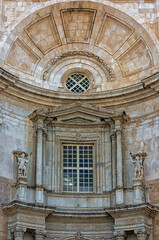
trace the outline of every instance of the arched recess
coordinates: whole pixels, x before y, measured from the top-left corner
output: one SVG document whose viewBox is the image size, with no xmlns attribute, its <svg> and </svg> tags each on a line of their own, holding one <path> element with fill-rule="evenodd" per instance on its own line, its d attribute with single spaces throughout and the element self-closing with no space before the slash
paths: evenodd
<svg viewBox="0 0 159 240">
<path fill-rule="evenodd" d="M 99 2 L 70 1 L 63 2 L 61 1 L 54 5 L 51 0 L 45 8 L 44 5 L 38 5 L 36 11 L 31 9 L 27 12 L 27 17 L 17 24 L 7 38 L 3 46 L 2 56 L 4 63 L 3 68 L 12 73 L 18 75 L 21 80 L 32 85 L 51 90 L 58 90 L 43 80 L 43 73 L 48 63 L 53 59 L 63 54 L 68 53 L 73 50 L 78 51 L 88 52 L 95 55 L 103 60 L 112 70 L 116 80 L 108 83 L 107 78 L 103 76 L 103 87 L 100 91 L 124 87 L 135 83 L 143 78 L 153 74 L 158 71 L 158 65 L 157 60 L 159 57 L 157 48 L 154 41 L 148 32 L 135 20 L 131 17 L 115 8 L 115 5 L 111 4 L 106 5 Z M 88 19 L 84 22 L 72 22 L 69 17 L 71 13 L 71 18 L 76 17 Z M 80 29 L 84 29 L 82 24 L 86 25 L 86 30 L 78 30 L 74 32 L 73 28 L 71 27 L 73 23 Z M 47 31 L 36 32 L 40 25 L 44 29 L 50 29 Z M 76 37 L 72 37 L 72 33 L 78 33 Z M 109 32 L 115 35 L 108 34 L 106 29 L 109 28 Z M 121 31 L 124 35 L 119 35 Z M 115 25 L 116 31 L 113 30 Z M 63 77 L 59 74 L 59 78 Z M 28 15 L 30 10 L 31 15 Z M 44 44 L 45 40 L 47 44 Z"/>
</svg>

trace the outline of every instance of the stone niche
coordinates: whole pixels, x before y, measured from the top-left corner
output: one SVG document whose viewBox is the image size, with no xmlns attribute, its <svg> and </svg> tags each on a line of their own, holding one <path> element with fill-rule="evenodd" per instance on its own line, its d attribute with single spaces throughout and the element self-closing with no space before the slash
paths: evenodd
<svg viewBox="0 0 159 240">
<path fill-rule="evenodd" d="M 130 154 L 130 167 L 135 163 L 134 172 L 134 179 L 132 179 L 132 188 L 127 189 L 124 185 L 124 180 L 123 129 L 129 118 L 124 111 L 102 108 L 90 104 L 79 102 L 74 103 L 57 107 L 40 109 L 35 110 L 29 117 L 33 123 L 32 154 L 17 151 L 13 151 L 14 156 L 17 161 L 15 165 L 15 177 L 17 178 L 12 188 L 12 198 L 9 204 L 4 207 L 4 210 L 8 216 L 8 240 L 28 240 L 33 239 L 40 240 L 44 239 L 48 240 L 55 239 L 118 239 L 136 239 L 151 240 L 153 233 L 152 217 L 158 210 L 146 202 L 144 180 L 144 172 L 143 163 L 147 153 L 140 153 Z M 28 186 L 28 180 L 33 182 Z"/>
</svg>

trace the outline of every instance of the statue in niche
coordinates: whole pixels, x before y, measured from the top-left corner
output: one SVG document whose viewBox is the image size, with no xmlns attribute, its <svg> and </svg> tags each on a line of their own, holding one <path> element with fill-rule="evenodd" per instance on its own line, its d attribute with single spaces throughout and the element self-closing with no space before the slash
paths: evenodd
<svg viewBox="0 0 159 240">
<path fill-rule="evenodd" d="M 132 163 L 135 164 L 134 177 L 135 180 L 142 180 L 144 175 L 144 160 L 147 155 L 148 154 L 140 152 L 136 154 L 134 154 L 130 153 L 130 158 Z"/>
<path fill-rule="evenodd" d="M 24 152 L 22 152 L 20 157 L 16 156 L 17 160 L 18 170 L 18 177 L 26 177 L 26 165 L 29 161 L 28 156 L 29 155 Z"/>
</svg>

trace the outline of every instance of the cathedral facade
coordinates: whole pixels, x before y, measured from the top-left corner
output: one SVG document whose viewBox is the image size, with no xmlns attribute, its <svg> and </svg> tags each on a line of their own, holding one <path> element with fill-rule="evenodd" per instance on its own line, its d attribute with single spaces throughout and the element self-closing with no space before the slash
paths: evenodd
<svg viewBox="0 0 159 240">
<path fill-rule="evenodd" d="M 1 28 L 0 49 L 0 178 L 0 240 L 127 240 L 159 240 L 159 108 L 159 0 L 80 0 L 20 0 L 0 0 L 0 24 Z"/>
</svg>

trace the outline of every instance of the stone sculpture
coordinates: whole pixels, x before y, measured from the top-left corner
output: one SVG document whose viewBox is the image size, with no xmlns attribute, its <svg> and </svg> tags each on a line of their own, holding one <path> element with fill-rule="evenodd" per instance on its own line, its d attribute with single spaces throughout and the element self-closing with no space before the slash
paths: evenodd
<svg viewBox="0 0 159 240">
<path fill-rule="evenodd" d="M 134 179 L 141 180 L 143 179 L 144 173 L 144 160 L 147 155 L 148 154 L 140 152 L 136 154 L 134 154 L 130 153 L 130 158 L 132 163 L 135 164 L 134 177 Z"/>
<path fill-rule="evenodd" d="M 27 158 L 27 156 L 25 152 L 22 152 L 21 156 L 19 158 L 17 155 L 17 159 L 18 171 L 18 177 L 26 177 L 26 165 L 29 161 Z"/>
</svg>

